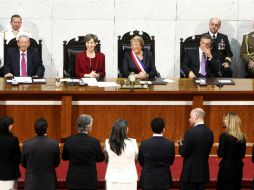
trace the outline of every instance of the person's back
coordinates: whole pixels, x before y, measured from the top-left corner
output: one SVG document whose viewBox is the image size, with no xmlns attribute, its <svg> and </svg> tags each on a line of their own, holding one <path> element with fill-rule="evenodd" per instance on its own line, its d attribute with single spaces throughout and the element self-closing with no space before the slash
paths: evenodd
<svg viewBox="0 0 254 190">
<path fill-rule="evenodd" d="M 153 132 L 153 137 L 142 142 L 140 146 L 139 155 L 139 162 L 142 167 L 141 179 L 141 185 L 144 190 L 149 189 L 158 189 L 162 190 L 165 189 L 169 189 L 172 183 L 172 177 L 170 169 L 170 165 L 172 165 L 174 161 L 175 155 L 175 150 L 173 142 L 163 137 L 163 134 L 165 130 L 165 125 L 163 119 L 159 118 L 156 118 L 152 120 L 151 124 Z"/>
<path fill-rule="evenodd" d="M 179 154 L 184 158 L 181 176 L 180 178 L 181 184 L 181 190 L 198 189 L 205 189 L 205 185 L 208 180 L 209 182 L 209 169 L 208 160 L 209 156 L 213 143 L 214 138 L 213 133 L 210 129 L 205 126 L 204 121 L 205 111 L 201 108 L 196 108 L 191 111 L 189 121 L 192 128 L 185 133 L 183 141 L 179 141 Z"/>
<path fill-rule="evenodd" d="M 35 129 L 37 134 L 34 138 L 26 141 L 24 143 L 22 155 L 22 166 L 26 168 L 26 174 L 24 190 L 28 190 L 55 190 L 56 188 L 57 182 L 55 168 L 59 165 L 60 161 L 60 157 L 59 144 L 58 142 L 47 137 L 45 135 L 47 128 L 47 122 L 42 117 L 36 121 L 35 125 Z"/>
<path fill-rule="evenodd" d="M 62 157 L 63 160 L 69 160 L 69 166 L 67 175 L 66 180 L 66 184 L 67 188 L 72 189 L 89 189 L 89 190 L 93 189 L 97 189 L 97 179 L 96 162 L 102 162 L 104 159 L 104 155 L 102 152 L 99 140 L 89 136 L 87 131 L 91 130 L 92 124 L 92 117 L 88 115 L 80 115 L 77 122 L 77 126 L 79 134 L 68 137 L 66 140 L 63 148 Z"/>
<path fill-rule="evenodd" d="M 129 139 L 124 140 L 125 144 L 125 147 L 121 155 L 119 155 L 115 154 L 110 148 L 109 142 L 108 138 L 105 143 L 105 149 L 108 155 L 108 164 L 105 179 L 109 181 L 115 182 L 131 182 L 137 180 L 137 175 L 135 163 L 135 159 L 138 151 L 137 148 L 137 144 L 135 139 L 133 139 L 129 138 Z"/>
</svg>

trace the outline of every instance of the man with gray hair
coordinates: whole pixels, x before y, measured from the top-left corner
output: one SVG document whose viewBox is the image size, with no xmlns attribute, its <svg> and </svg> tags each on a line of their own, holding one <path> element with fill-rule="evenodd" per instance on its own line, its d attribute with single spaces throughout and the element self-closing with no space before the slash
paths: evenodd
<svg viewBox="0 0 254 190">
<path fill-rule="evenodd" d="M 21 34 L 23 35 L 18 36 L 18 42 L 17 42 L 19 49 L 14 48 L 12 49 L 8 49 L 7 55 L 3 69 L 3 70 L 4 77 L 23 76 L 21 77 L 32 76 L 39 77 L 43 77 L 45 69 L 42 63 L 42 61 L 37 51 L 30 48 L 29 50 L 30 42 L 29 37 L 25 35 Z"/>
<path fill-rule="evenodd" d="M 96 162 L 102 162 L 105 158 L 101 148 L 99 140 L 96 139 L 88 135 L 92 128 L 93 118 L 89 115 L 81 114 L 77 120 L 76 126 L 78 131 L 78 134 L 68 137 L 66 140 L 63 148 L 62 157 L 63 160 L 69 160 L 69 167 L 66 180 L 66 185 L 69 190 L 93 190 L 97 189 L 97 179 Z"/>
<path fill-rule="evenodd" d="M 205 113 L 202 108 L 196 108 L 191 111 L 189 121 L 192 128 L 185 132 L 183 141 L 179 141 L 179 154 L 184 158 L 181 176 L 180 180 L 181 186 L 181 190 L 205 190 L 205 185 L 209 180 L 209 169 L 208 160 L 209 156 L 213 143 L 214 139 L 213 132 L 209 128 L 205 126 L 204 121 Z"/>
</svg>

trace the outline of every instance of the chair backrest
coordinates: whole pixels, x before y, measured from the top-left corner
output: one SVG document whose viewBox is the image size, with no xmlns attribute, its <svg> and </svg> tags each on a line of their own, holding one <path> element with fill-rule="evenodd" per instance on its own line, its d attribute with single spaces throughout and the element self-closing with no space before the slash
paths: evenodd
<svg viewBox="0 0 254 190">
<path fill-rule="evenodd" d="M 30 38 L 30 44 L 29 48 L 31 48 L 35 50 L 36 51 L 38 51 L 40 58 L 41 60 L 42 58 L 42 39 L 41 41 L 40 39 L 38 44 L 37 41 L 32 38 Z M 17 42 L 16 38 L 13 38 L 12 41 L 11 39 L 7 45 L 7 40 L 4 40 L 4 60 L 6 60 L 8 49 L 13 48 L 19 48 L 17 44 Z"/>
<path fill-rule="evenodd" d="M 75 60 L 76 54 L 84 51 L 85 49 L 85 36 L 78 36 L 78 38 L 79 39 L 73 38 L 67 42 L 66 40 L 64 41 L 63 42 L 63 77 L 75 77 Z M 100 52 L 100 42 L 99 40 L 96 46 L 96 50 Z"/>
<path fill-rule="evenodd" d="M 191 49 L 195 49 L 199 48 L 201 35 L 194 35 L 192 36 L 191 36 L 187 38 L 183 41 L 183 38 L 180 38 L 180 63 L 181 65 L 184 60 L 186 52 Z M 180 72 L 180 77 L 183 78 L 187 77 L 181 69 Z"/>
<path fill-rule="evenodd" d="M 153 58 L 155 61 L 155 41 L 154 36 L 150 36 L 148 33 L 141 31 L 140 31 L 135 30 L 135 31 L 126 33 L 121 37 L 119 34 L 118 39 L 118 77 L 122 77 L 123 76 L 122 71 L 123 58 L 124 58 L 125 51 L 127 51 L 131 50 L 131 46 L 130 41 L 134 36 L 140 36 L 143 38 L 144 42 L 144 49 L 146 49 L 152 52 L 153 54 Z"/>
</svg>

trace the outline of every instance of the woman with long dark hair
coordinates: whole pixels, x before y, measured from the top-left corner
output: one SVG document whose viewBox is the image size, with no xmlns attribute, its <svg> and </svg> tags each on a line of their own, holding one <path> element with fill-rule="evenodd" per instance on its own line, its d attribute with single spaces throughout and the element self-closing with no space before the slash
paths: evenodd
<svg viewBox="0 0 254 190">
<path fill-rule="evenodd" d="M 14 119 L 8 116 L 4 116 L 0 118 L 0 169 L 0 189 L 3 190 L 17 190 L 18 188 L 18 179 L 20 176 L 19 166 L 21 159 L 21 152 L 20 150 L 18 138 L 14 136 L 11 132 L 11 130 L 13 126 L 14 121 Z"/>
<path fill-rule="evenodd" d="M 245 157 L 246 145 L 246 141 L 245 134 L 241 131 L 240 127 L 241 123 L 240 117 L 235 113 L 229 112 L 231 113 L 226 114 L 223 121 L 224 125 L 226 131 L 220 135 L 219 142 L 219 146 L 217 152 L 218 156 L 222 159 L 219 164 L 219 169 L 217 183 L 217 190 L 241 190 L 241 185 L 243 173 L 243 163 L 242 159 Z"/>
<path fill-rule="evenodd" d="M 128 122 L 122 119 L 118 119 L 113 125 L 111 133 L 109 139 L 106 140 L 105 145 L 105 151 L 106 161 L 108 162 L 106 174 L 105 178 L 106 180 L 106 190 L 137 190 L 137 182 L 138 178 L 137 173 L 135 162 L 137 161 L 138 149 L 137 143 L 135 139 L 127 138 L 128 128 Z"/>
</svg>

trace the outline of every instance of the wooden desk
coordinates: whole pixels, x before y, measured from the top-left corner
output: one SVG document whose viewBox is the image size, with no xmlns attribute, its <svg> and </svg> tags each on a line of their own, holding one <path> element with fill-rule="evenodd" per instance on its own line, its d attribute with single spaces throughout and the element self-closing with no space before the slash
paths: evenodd
<svg viewBox="0 0 254 190">
<path fill-rule="evenodd" d="M 34 120 L 41 116 L 46 118 L 49 123 L 48 135 L 58 140 L 65 138 L 70 135 L 76 133 L 75 122 L 80 113 L 93 115 L 94 121 L 92 135 L 98 138 L 103 142 L 109 135 L 113 123 L 116 119 L 121 118 L 127 119 L 129 123 L 129 135 L 140 141 L 151 136 L 150 123 L 151 119 L 155 117 L 163 117 L 166 123 L 166 136 L 174 140 L 180 139 L 189 125 L 188 123 L 189 113 L 193 107 L 203 107 L 206 112 L 206 123 L 214 132 L 216 141 L 223 130 L 221 126 L 223 115 L 230 111 L 238 112 L 242 119 L 242 128 L 246 132 L 249 143 L 254 141 L 252 122 L 254 124 L 254 81 L 251 79 L 234 79 L 236 84 L 222 87 L 212 86 L 200 87 L 193 84 L 192 80 L 186 79 L 176 79 L 174 83 L 169 83 L 166 85 L 157 85 L 151 86 L 147 89 L 127 90 L 129 89 L 118 89 L 113 87 L 105 88 L 82 86 L 62 86 L 56 89 L 53 78 L 48 78 L 46 84 L 37 84 L 13 86 L 5 83 L 3 79 L 0 79 L 0 110 L 1 114 L 7 114 L 12 116 L 15 121 L 14 126 L 14 132 L 22 141 L 34 135 L 33 128 Z M 115 79 L 109 79 L 109 81 L 115 81 Z M 121 82 L 122 78 L 117 81 Z"/>
</svg>

